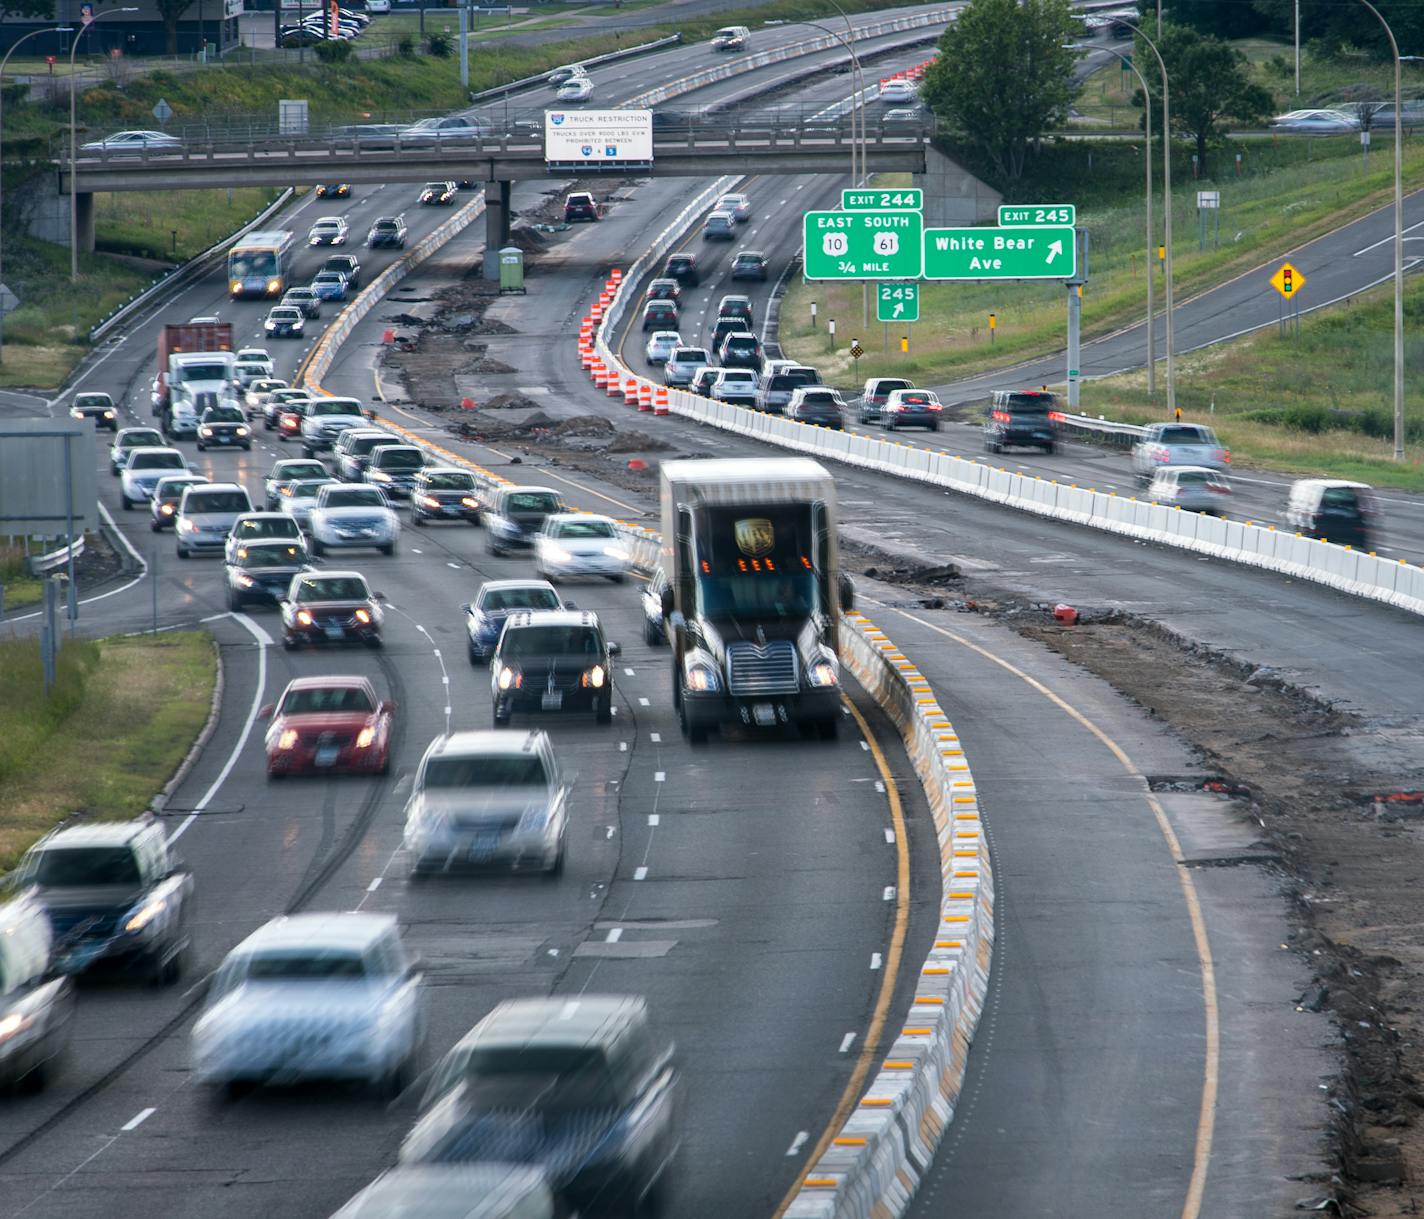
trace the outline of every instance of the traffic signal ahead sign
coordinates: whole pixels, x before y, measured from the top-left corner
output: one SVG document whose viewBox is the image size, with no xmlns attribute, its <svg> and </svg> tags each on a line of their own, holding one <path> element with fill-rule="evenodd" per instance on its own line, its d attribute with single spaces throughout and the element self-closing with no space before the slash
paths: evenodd
<svg viewBox="0 0 1424 1219">
<path fill-rule="evenodd" d="M 1269 282 L 1285 299 L 1290 299 L 1295 296 L 1306 281 L 1306 276 L 1295 269 L 1288 261 L 1280 267 L 1271 278 Z"/>
<path fill-rule="evenodd" d="M 919 318 L 919 290 L 917 284 L 881 283 L 877 288 L 877 320 L 881 322 L 917 322 Z"/>
<path fill-rule="evenodd" d="M 817 211 L 804 214 L 803 272 L 806 278 L 816 280 L 916 279 L 921 275 L 923 222 L 920 212 L 901 211 Z"/>
<path fill-rule="evenodd" d="M 923 278 L 928 280 L 1071 279 L 1076 275 L 1076 233 L 1072 226 L 1018 227 L 925 229 L 924 234 L 924 257 Z"/>
</svg>

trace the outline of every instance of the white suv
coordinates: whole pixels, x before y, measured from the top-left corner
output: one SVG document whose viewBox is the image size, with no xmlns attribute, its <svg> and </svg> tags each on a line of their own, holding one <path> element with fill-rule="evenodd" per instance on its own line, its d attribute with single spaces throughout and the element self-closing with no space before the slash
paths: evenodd
<svg viewBox="0 0 1424 1219">
<path fill-rule="evenodd" d="M 328 549 L 351 548 L 376 548 L 389 555 L 394 554 L 400 533 L 399 518 L 378 486 L 333 483 L 321 487 L 309 515 L 309 528 L 314 556 L 322 556 Z"/>
</svg>

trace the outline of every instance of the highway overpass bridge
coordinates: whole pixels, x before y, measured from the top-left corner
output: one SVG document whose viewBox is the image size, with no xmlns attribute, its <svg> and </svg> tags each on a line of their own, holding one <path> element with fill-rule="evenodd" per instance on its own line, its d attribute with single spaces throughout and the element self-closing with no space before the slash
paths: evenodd
<svg viewBox="0 0 1424 1219">
<path fill-rule="evenodd" d="M 93 196 L 96 192 L 172 190 L 340 182 L 379 184 L 451 179 L 485 183 L 489 249 L 500 249 L 508 240 L 510 190 L 514 181 L 575 175 L 619 178 L 656 176 L 704 178 L 727 174 L 849 174 L 853 141 L 850 121 L 845 115 L 818 122 L 790 107 L 747 114 L 719 114 L 713 122 L 687 117 L 672 130 L 655 131 L 652 161 L 595 164 L 546 162 L 541 118 L 518 121 L 475 138 L 439 141 L 399 136 L 361 140 L 333 131 L 288 136 L 269 131 L 203 131 L 172 147 L 145 151 L 81 149 L 72 168 L 65 148 L 57 159 L 60 195 L 75 189 L 81 250 L 94 249 Z M 925 174 L 933 120 L 889 121 L 876 114 L 856 136 L 869 171 Z"/>
</svg>

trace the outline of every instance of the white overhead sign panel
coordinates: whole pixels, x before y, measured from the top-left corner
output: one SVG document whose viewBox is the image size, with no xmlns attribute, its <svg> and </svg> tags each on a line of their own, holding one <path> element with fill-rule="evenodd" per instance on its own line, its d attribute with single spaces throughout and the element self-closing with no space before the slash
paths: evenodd
<svg viewBox="0 0 1424 1219">
<path fill-rule="evenodd" d="M 545 110 L 545 162 L 561 164 L 574 163 L 651 162 L 653 158 L 652 141 L 652 111 L 647 109 L 593 110 Z"/>
</svg>

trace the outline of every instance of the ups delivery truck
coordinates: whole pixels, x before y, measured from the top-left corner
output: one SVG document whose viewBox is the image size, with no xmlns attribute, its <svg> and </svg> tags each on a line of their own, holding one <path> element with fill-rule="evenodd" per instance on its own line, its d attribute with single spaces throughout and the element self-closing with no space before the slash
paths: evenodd
<svg viewBox="0 0 1424 1219">
<path fill-rule="evenodd" d="M 839 571 L 834 481 L 826 469 L 810 459 L 672 461 L 661 466 L 662 569 L 666 582 L 661 603 L 672 653 L 674 697 L 684 735 L 694 744 L 705 742 L 709 730 L 728 723 L 752 730 L 794 725 L 833 739 L 841 714 L 837 633 L 840 614 L 853 606 L 853 586 Z"/>
</svg>

